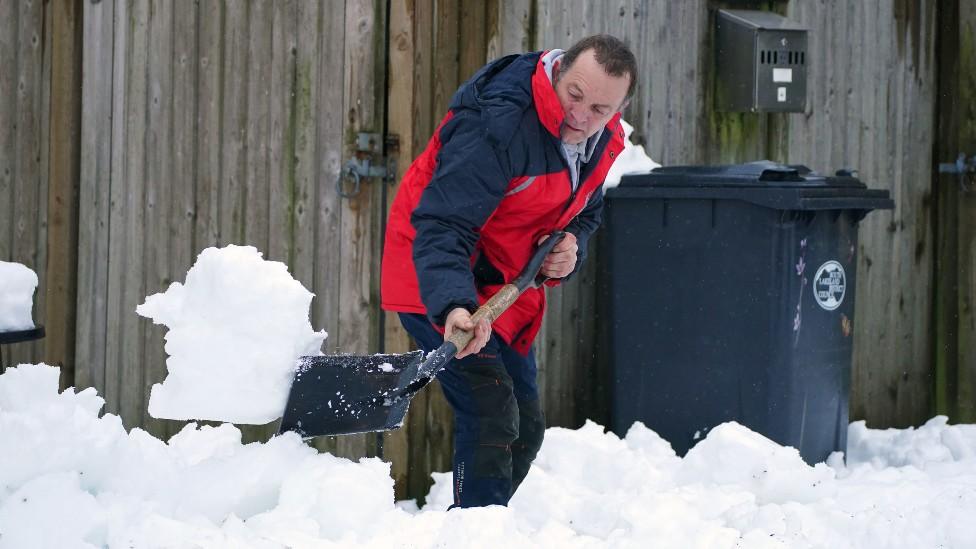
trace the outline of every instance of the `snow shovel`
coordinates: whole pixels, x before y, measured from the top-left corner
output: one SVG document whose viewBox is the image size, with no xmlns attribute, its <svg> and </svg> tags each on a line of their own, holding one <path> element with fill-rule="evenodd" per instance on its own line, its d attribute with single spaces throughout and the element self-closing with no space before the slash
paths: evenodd
<svg viewBox="0 0 976 549">
<path fill-rule="evenodd" d="M 421 350 L 400 354 L 304 356 L 300 357 L 278 433 L 293 431 L 305 438 L 392 430 L 401 426 L 412 397 L 428 383 L 473 337 L 472 333 L 458 330 L 437 349 L 425 356 Z M 555 231 L 537 249 L 519 276 L 504 286 L 471 316 L 474 323 L 484 319 L 493 322 L 529 287 L 539 288 L 548 278 L 538 274 L 546 256 L 565 235 L 564 231 Z"/>
</svg>

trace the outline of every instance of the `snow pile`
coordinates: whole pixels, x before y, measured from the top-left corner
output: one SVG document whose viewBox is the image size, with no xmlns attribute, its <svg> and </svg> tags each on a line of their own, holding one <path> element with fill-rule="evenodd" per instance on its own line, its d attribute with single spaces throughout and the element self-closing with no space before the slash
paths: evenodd
<svg viewBox="0 0 976 549">
<path fill-rule="evenodd" d="M 175 281 L 165 292 L 149 296 L 136 312 L 170 328 L 165 337 L 168 375 L 164 382 L 152 387 L 148 411 L 153 417 L 173 419 L 207 419 L 238 423 L 265 424 L 281 416 L 298 356 L 319 354 L 326 332 L 314 332 L 307 316 L 313 295 L 289 274 L 285 263 L 264 261 L 255 247 L 231 246 L 205 249 L 187 274 L 185 285 Z"/>
<path fill-rule="evenodd" d="M 976 448 L 974 426 L 948 426 L 940 417 L 913 431 L 872 431 L 857 423 L 851 425 L 852 454 L 846 467 L 837 454 L 828 465 L 807 466 L 796 453 L 734 423 L 717 426 L 681 460 L 661 438 L 638 422 L 622 440 L 592 422 L 577 430 L 550 428 L 538 459 L 510 506 L 445 511 L 451 500 L 450 473 L 438 474 L 426 507 L 419 510 L 407 501 L 394 506 L 389 465 L 376 459 L 352 461 L 314 452 L 291 432 L 265 443 L 241 444 L 240 432 L 232 425 L 199 428 L 191 423 L 167 444 L 136 428 L 127 434 L 116 415 L 97 416 L 103 400 L 92 390 L 58 392 L 58 370 L 44 365 L 21 365 L 0 375 L 0 547 L 193 547 L 214 548 L 475 547 L 538 548 L 654 547 L 673 548 L 967 548 L 976 546 L 971 517 L 976 515 L 976 457 L 958 449 Z M 895 458 L 914 462 L 903 466 L 884 466 Z"/>
<path fill-rule="evenodd" d="M 611 166 L 604 183 L 604 189 L 615 187 L 619 184 L 620 180 L 623 175 L 634 173 L 647 173 L 661 165 L 651 159 L 646 153 L 642 145 L 633 145 L 629 138 L 635 129 L 628 123 L 622 119 L 620 121 L 625 131 L 625 148 Z"/>
<path fill-rule="evenodd" d="M 848 462 L 872 463 L 876 468 L 913 466 L 922 469 L 933 464 L 967 460 L 976 461 L 976 425 L 948 425 L 948 418 L 944 416 L 936 416 L 917 429 L 911 428 L 904 430 L 893 429 L 881 430 L 869 430 L 863 420 L 850 424 L 848 438 Z"/>
<path fill-rule="evenodd" d="M 355 539 L 359 532 L 368 531 L 377 515 L 393 510 L 393 484 L 387 463 L 367 458 L 357 463 L 316 452 L 291 433 L 273 439 L 265 444 L 241 444 L 241 432 L 231 424 L 200 428 L 190 423 L 167 444 L 136 428 L 127 435 L 117 415 L 97 416 L 104 402 L 93 389 L 58 394 L 58 369 L 44 365 L 23 365 L 6 370 L 0 380 L 0 547 L 171 547 L 198 544 L 203 547 L 280 547 L 280 544 L 251 545 L 267 531 L 292 539 Z"/>
<path fill-rule="evenodd" d="M 8 332 L 28 330 L 35 327 L 32 318 L 33 296 L 38 284 L 38 277 L 34 271 L 22 264 L 0 261 L 0 332 Z"/>
</svg>

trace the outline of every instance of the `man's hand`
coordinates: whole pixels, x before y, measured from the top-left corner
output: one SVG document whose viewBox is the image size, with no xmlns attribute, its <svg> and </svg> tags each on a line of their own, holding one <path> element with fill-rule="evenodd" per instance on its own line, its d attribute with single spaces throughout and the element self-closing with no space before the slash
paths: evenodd
<svg viewBox="0 0 976 549">
<path fill-rule="evenodd" d="M 578 244 L 576 236 L 572 233 L 566 232 L 565 236 L 553 249 L 546 257 L 540 271 L 544 276 L 554 279 L 562 278 L 573 272 L 577 259 Z M 537 245 L 541 245 L 550 235 L 545 235 L 538 241 Z"/>
<path fill-rule="evenodd" d="M 459 330 L 469 332 L 473 330 L 474 336 L 464 349 L 460 349 L 455 357 L 459 359 L 478 352 L 487 344 L 491 334 L 491 326 L 487 319 L 482 319 L 477 325 L 472 321 L 471 314 L 466 308 L 455 308 L 448 315 L 445 322 L 445 341 L 450 338 L 455 330 Z"/>
</svg>

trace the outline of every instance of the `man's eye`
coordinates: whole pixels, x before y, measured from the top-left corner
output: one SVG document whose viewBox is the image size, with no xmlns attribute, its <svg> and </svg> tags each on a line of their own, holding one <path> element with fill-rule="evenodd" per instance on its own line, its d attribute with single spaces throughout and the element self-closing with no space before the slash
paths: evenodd
<svg viewBox="0 0 976 549">
<path fill-rule="evenodd" d="M 575 100 L 573 101 L 577 101 L 581 100 L 581 96 L 573 94 L 570 94 L 571 99 Z"/>
</svg>

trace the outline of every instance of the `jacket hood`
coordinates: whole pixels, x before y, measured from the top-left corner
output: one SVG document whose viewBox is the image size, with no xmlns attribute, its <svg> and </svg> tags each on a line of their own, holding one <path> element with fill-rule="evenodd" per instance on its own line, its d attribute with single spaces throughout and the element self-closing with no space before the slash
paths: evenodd
<svg viewBox="0 0 976 549">
<path fill-rule="evenodd" d="M 452 99 L 450 110 L 469 109 L 480 111 L 489 136 L 493 137 L 497 144 L 505 144 L 511 136 L 511 130 L 517 127 L 525 111 L 534 104 L 540 121 L 550 134 L 558 138 L 560 134 L 559 130 L 564 117 L 560 103 L 543 65 L 540 61 L 545 52 L 534 52 L 503 57 L 485 66 L 459 88 Z"/>
</svg>

